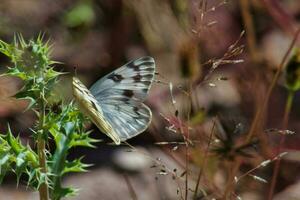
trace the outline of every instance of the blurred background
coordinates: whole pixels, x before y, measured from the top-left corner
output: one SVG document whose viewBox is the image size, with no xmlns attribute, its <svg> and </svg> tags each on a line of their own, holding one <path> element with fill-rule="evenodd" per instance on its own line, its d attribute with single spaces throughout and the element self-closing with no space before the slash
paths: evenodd
<svg viewBox="0 0 300 200">
<path fill-rule="evenodd" d="M 253 172 L 234 184 L 234 194 L 244 199 L 267 199 L 269 192 L 281 136 L 285 135 L 285 142 L 280 151 L 290 152 L 282 158 L 275 186 L 274 199 L 300 199 L 300 164 L 300 136 L 297 134 L 300 130 L 299 92 L 295 94 L 287 126 L 283 124 L 284 112 L 288 91 L 285 86 L 284 70 L 282 71 L 268 101 L 264 104 L 273 78 L 290 46 L 299 26 L 300 14 L 300 4 L 298 0 L 247 0 L 233 1 L 211 0 L 58 0 L 0 0 L 0 39 L 7 42 L 12 42 L 15 34 L 20 33 L 27 39 L 34 38 L 41 32 L 53 43 L 52 54 L 53 59 L 62 63 L 55 66 L 58 71 L 68 72 L 61 80 L 56 95 L 65 102 L 72 100 L 71 79 L 75 73 L 88 86 L 103 76 L 130 60 L 146 55 L 152 56 L 156 62 L 157 77 L 146 102 L 154 113 L 152 123 L 147 131 L 128 141 L 139 151 L 131 153 L 125 144 L 118 147 L 109 144 L 109 140 L 92 125 L 88 127 L 94 129 L 92 137 L 108 141 L 99 143 L 96 149 L 77 148 L 71 154 L 69 160 L 83 156 L 85 162 L 94 164 L 87 173 L 75 174 L 65 178 L 65 184 L 80 188 L 79 195 L 71 199 L 152 199 L 221 199 L 230 186 L 231 175 L 238 177 L 257 167 Z M 34 113 L 23 112 L 27 103 L 11 97 L 23 86 L 19 80 L 9 77 L 0 77 L 0 131 L 4 132 L 9 122 L 14 133 L 19 133 L 24 143 L 34 144 L 31 139 L 30 130 L 34 123 Z M 37 199 L 37 195 L 21 184 L 16 188 L 15 177 L 12 173 L 5 178 L 0 188 L 0 200 Z M 0 55 L 0 69 L 3 74 L 10 63 L 4 55 Z M 260 163 L 269 159 L 273 161 L 265 167 L 258 167 Z M 193 197 L 199 181 L 198 197 Z M 233 166 L 239 166 L 233 174 Z M 252 140 L 246 139 L 251 132 Z M 293 46 L 300 45 L 299 40 Z"/>
</svg>

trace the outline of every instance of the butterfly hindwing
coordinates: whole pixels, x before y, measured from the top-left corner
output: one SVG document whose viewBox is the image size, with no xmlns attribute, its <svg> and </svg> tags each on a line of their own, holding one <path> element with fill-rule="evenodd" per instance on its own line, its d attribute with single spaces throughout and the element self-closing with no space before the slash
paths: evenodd
<svg viewBox="0 0 300 200">
<path fill-rule="evenodd" d="M 108 122 L 113 125 L 115 131 L 119 136 L 121 141 L 124 141 L 137 135 L 145 130 L 149 125 L 151 121 L 152 116 L 151 111 L 145 104 L 136 102 L 137 101 L 130 100 L 120 103 L 121 101 L 114 99 L 109 100 L 101 102 L 101 106 L 105 117 Z"/>
<path fill-rule="evenodd" d="M 102 78 L 93 85 L 90 90 L 95 97 L 102 109 L 106 120 L 110 123 L 122 142 L 137 135 L 142 132 L 148 127 L 152 117 L 151 110 L 146 105 L 142 103 L 145 99 L 154 78 L 155 68 L 155 63 L 153 57 L 142 57 L 126 64 L 107 75 Z"/>
</svg>

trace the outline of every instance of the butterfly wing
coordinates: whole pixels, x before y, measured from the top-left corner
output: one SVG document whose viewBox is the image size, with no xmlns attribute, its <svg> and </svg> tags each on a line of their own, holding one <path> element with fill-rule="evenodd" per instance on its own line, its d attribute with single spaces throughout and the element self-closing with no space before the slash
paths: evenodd
<svg viewBox="0 0 300 200">
<path fill-rule="evenodd" d="M 146 105 L 142 103 L 145 99 L 153 81 L 155 70 L 155 63 L 153 57 L 142 57 L 126 64 L 102 78 L 93 85 L 90 90 L 92 94 L 96 99 L 103 112 L 103 115 L 107 121 L 113 128 L 120 138 L 122 142 L 137 135 L 145 130 L 150 124 L 152 116 L 151 111 Z"/>
<path fill-rule="evenodd" d="M 78 78 L 74 77 L 73 78 L 73 83 L 72 81 L 73 89 L 73 94 L 80 108 L 93 122 L 99 129 L 113 140 L 116 144 L 120 144 L 120 139 L 119 135 L 115 132 L 115 130 L 111 125 L 106 119 L 104 116 L 102 109 L 99 104 L 98 102 L 88 89 L 86 87 Z"/>
<path fill-rule="evenodd" d="M 90 89 L 91 93 L 98 99 L 102 99 L 111 98 L 111 96 L 126 97 L 135 99 L 137 101 L 143 102 L 147 96 L 148 92 L 153 80 L 155 71 L 155 63 L 153 57 L 143 57 L 132 61 L 126 64 L 107 75 L 102 78 L 95 83 Z"/>
<path fill-rule="evenodd" d="M 124 141 L 133 137 L 146 130 L 149 125 L 151 121 L 152 115 L 151 111 L 145 104 L 136 102 L 132 100 L 128 100 L 124 102 L 122 99 L 113 98 L 115 99 L 107 99 L 107 101 L 101 101 L 101 107 L 106 120 L 109 122 L 119 137 L 120 141 Z"/>
</svg>

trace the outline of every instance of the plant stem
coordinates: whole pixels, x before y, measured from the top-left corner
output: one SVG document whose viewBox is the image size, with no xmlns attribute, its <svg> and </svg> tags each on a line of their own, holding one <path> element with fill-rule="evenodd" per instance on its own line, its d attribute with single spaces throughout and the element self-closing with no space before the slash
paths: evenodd
<svg viewBox="0 0 300 200">
<path fill-rule="evenodd" d="M 185 183 L 185 200 L 189 199 L 188 198 L 188 186 L 189 188 L 188 182 L 189 166 L 189 147 L 188 140 L 186 141 L 185 156 L 185 166 L 186 170 Z M 188 136 L 187 138 L 189 139 Z"/>
<path fill-rule="evenodd" d="M 212 137 L 214 132 L 215 126 L 215 120 L 214 120 L 211 132 L 209 138 L 208 144 L 206 149 L 204 153 L 204 159 L 203 157 L 202 167 L 201 167 L 198 175 L 196 184 L 195 189 L 194 195 L 193 198 L 195 200 L 197 199 L 197 195 L 199 187 L 202 174 L 207 162 L 209 149 L 211 144 Z"/>
<path fill-rule="evenodd" d="M 283 123 L 282 127 L 284 131 L 287 127 L 289 119 L 289 116 L 291 109 L 294 96 L 294 91 L 290 90 L 288 95 L 285 107 L 284 115 L 283 119 Z M 281 159 L 280 158 L 276 160 L 273 172 L 273 174 L 271 182 L 270 191 L 269 189 L 268 199 L 271 200 L 273 197 L 274 192 L 276 184 L 279 171 L 280 163 Z M 285 135 L 281 135 L 280 142 L 279 146 L 277 150 L 277 154 L 279 154 L 281 152 L 285 142 Z"/>
<path fill-rule="evenodd" d="M 45 140 L 41 138 L 39 138 L 37 144 L 38 142 L 37 148 L 38 146 L 38 151 L 39 161 L 42 173 L 47 173 L 46 164 L 45 147 Z M 39 188 L 39 192 L 40 200 L 48 200 L 48 187 L 47 183 L 42 183 L 40 187 Z"/>
<path fill-rule="evenodd" d="M 38 135 L 37 142 L 37 146 L 39 161 L 41 172 L 45 174 L 46 178 L 45 177 L 45 182 L 41 184 L 41 185 L 39 188 L 39 192 L 40 200 L 48 200 L 49 198 L 49 194 L 47 180 L 47 167 L 46 163 L 45 146 L 44 132 L 45 114 L 45 108 L 44 91 L 42 91 L 40 102 L 40 114 Z"/>
<path fill-rule="evenodd" d="M 185 140 L 185 148 L 186 146 L 185 153 L 185 168 L 186 172 L 185 181 L 185 200 L 189 199 L 188 198 L 189 182 L 188 183 L 189 167 L 189 145 L 190 135 L 189 131 L 190 117 L 192 106 L 192 97 L 191 99 L 192 93 L 191 94 L 192 89 L 192 85 L 193 84 L 189 83 L 189 92 L 188 90 L 189 97 L 188 95 L 189 101 L 189 105 L 190 105 L 188 109 L 187 118 L 187 128 Z M 184 135 L 184 131 L 181 124 L 180 124 L 181 133 Z M 181 121 L 179 122 L 181 123 Z"/>
<path fill-rule="evenodd" d="M 252 60 L 256 63 L 260 60 L 259 59 L 256 46 L 255 30 L 254 29 L 252 17 L 250 11 L 249 0 L 240 0 L 240 5 L 243 18 L 244 25 L 247 35 L 247 43 L 249 48 L 249 52 Z"/>
</svg>

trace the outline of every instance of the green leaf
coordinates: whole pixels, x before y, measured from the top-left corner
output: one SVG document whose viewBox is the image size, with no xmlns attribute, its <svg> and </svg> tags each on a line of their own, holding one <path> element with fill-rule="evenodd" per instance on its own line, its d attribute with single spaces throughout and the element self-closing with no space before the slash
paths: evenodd
<svg viewBox="0 0 300 200">
<path fill-rule="evenodd" d="M 16 166 L 15 173 L 17 177 L 17 187 L 19 184 L 19 180 L 23 172 L 25 172 L 26 164 L 25 157 L 27 156 L 23 153 L 21 153 L 17 156 L 16 161 Z"/>
<path fill-rule="evenodd" d="M 3 179 L 5 176 L 7 172 L 7 170 L 8 172 L 11 166 L 10 156 L 11 157 L 8 153 L 6 154 L 1 155 L 0 162 L 0 184 L 3 180 Z"/>
<path fill-rule="evenodd" d="M 96 147 L 92 144 L 94 143 L 102 141 L 100 140 L 99 140 L 91 138 L 88 136 L 84 134 L 81 136 L 80 137 L 80 138 L 72 140 L 70 143 L 70 146 L 73 147 L 79 146 L 86 147 L 94 148 Z"/>
<path fill-rule="evenodd" d="M 63 126 L 64 134 L 68 136 L 68 135 L 72 134 L 75 130 L 75 128 L 76 128 L 74 123 L 72 122 L 65 122 L 67 123 Z"/>
<path fill-rule="evenodd" d="M 81 161 L 83 157 L 80 158 L 75 160 L 74 160 L 70 162 L 67 162 L 65 165 L 65 167 L 62 173 L 63 174 L 64 174 L 72 172 L 84 172 L 88 171 L 85 169 L 93 165 L 89 164 L 85 164 L 81 162 Z"/>
<path fill-rule="evenodd" d="M 48 177 L 47 173 L 39 172 L 39 176 L 37 176 L 37 188 L 39 189 L 42 184 L 47 183 L 45 184 L 49 185 L 48 178 Z"/>
<path fill-rule="evenodd" d="M 54 200 L 58 200 L 64 197 L 69 197 L 77 195 L 77 194 L 79 190 L 71 187 L 69 187 L 63 188 L 61 187 L 58 189 L 57 190 L 54 197 L 53 198 Z"/>
<path fill-rule="evenodd" d="M 295 92 L 296 91 L 300 89 L 300 48 L 295 48 L 293 54 L 286 67 L 285 74 L 286 87 L 290 90 Z"/>
<path fill-rule="evenodd" d="M 10 164 L 8 162 L 4 163 L 6 164 L 0 165 L 0 182 L 1 184 L 6 174 L 11 168 Z"/>
<path fill-rule="evenodd" d="M 16 67 L 8 67 L 8 71 L 4 74 L 2 75 L 14 76 L 19 78 L 23 80 L 27 80 L 28 78 L 28 77 L 27 73 L 21 71 Z"/>
<path fill-rule="evenodd" d="M 70 27 L 75 27 L 87 24 L 89 24 L 94 20 L 95 16 L 95 14 L 92 7 L 92 4 L 88 2 L 82 2 L 77 5 L 70 11 L 66 14 L 65 19 L 65 23 Z"/>
<path fill-rule="evenodd" d="M 21 98 L 19 98 L 17 99 L 24 100 L 28 100 L 29 102 L 29 103 L 23 112 L 25 112 L 29 110 L 35 106 L 36 102 L 37 101 L 33 98 L 29 96 Z"/>
<path fill-rule="evenodd" d="M 11 59 L 12 62 L 15 63 L 20 59 L 21 51 L 17 49 L 15 45 L 12 45 L 5 42 L 1 40 L 0 41 L 0 52 L 2 53 Z"/>
<path fill-rule="evenodd" d="M 67 74 L 68 73 L 58 72 L 53 69 L 54 68 L 49 68 L 46 72 L 46 78 L 48 81 L 56 78 L 61 75 Z"/>
<path fill-rule="evenodd" d="M 28 170 L 31 170 L 38 167 L 39 166 L 38 157 L 31 149 L 30 146 L 26 147 L 22 145 L 20 140 L 19 139 L 14 137 L 11 131 L 10 126 L 8 126 L 8 130 L 6 135 L 0 135 L 0 170 L 1 168 L 0 179 L 2 180 L 7 172 L 7 171 L 11 171 L 15 173 L 17 177 L 17 186 L 19 183 L 20 178 L 23 173 L 24 173 L 28 174 Z"/>
<path fill-rule="evenodd" d="M 28 174 L 27 186 L 31 186 L 35 185 L 37 178 L 36 179 L 37 175 L 37 170 L 39 170 L 39 168 L 36 169 L 26 170 L 27 176 Z M 36 186 L 35 188 L 37 188 Z"/>
<path fill-rule="evenodd" d="M 8 132 L 6 136 L 6 140 L 12 149 L 15 154 L 18 155 L 23 149 L 22 145 L 21 145 L 19 140 L 13 136 L 9 125 L 8 127 Z"/>
<path fill-rule="evenodd" d="M 4 155 L 4 156 L 0 158 L 0 167 L 4 165 L 9 161 L 10 156 L 11 155 L 8 154 Z"/>
<path fill-rule="evenodd" d="M 31 146 L 27 146 L 27 150 L 23 153 L 26 155 L 26 160 L 31 167 L 35 168 L 39 166 L 38 155 L 29 147 Z"/>
</svg>

